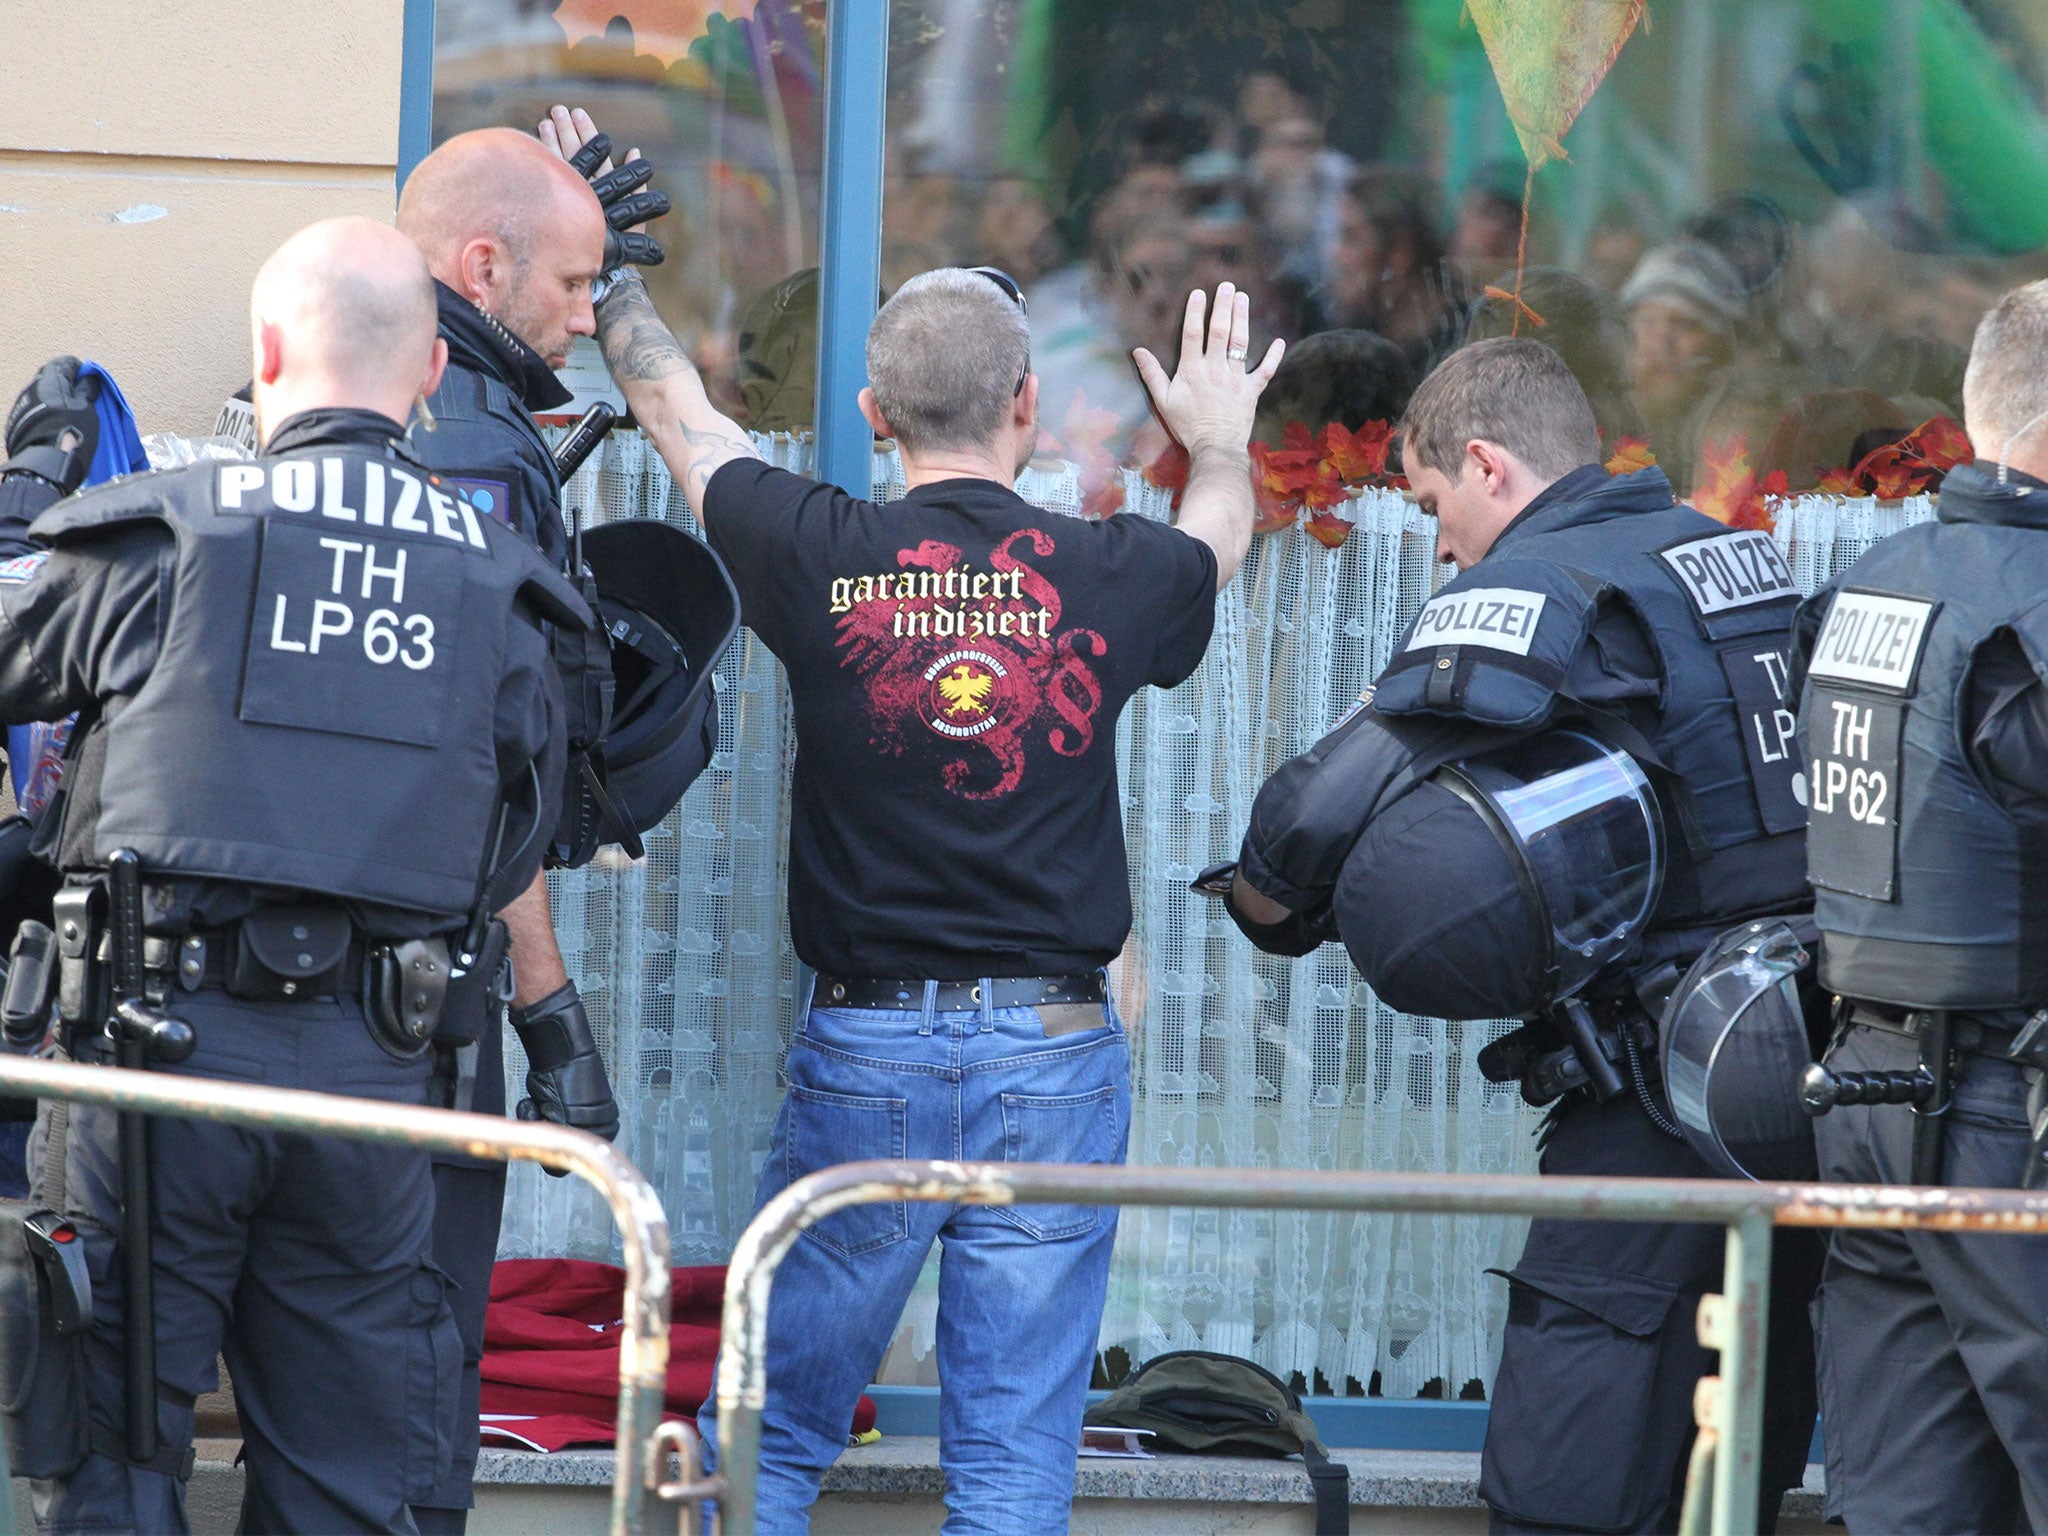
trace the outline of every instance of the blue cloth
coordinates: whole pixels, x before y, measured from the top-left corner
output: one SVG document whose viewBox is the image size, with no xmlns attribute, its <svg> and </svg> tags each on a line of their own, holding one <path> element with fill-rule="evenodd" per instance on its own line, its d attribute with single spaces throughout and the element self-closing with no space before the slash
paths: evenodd
<svg viewBox="0 0 2048 1536">
<path fill-rule="evenodd" d="M 98 443 L 84 483 L 89 487 L 150 468 L 135 417 L 115 379 L 104 367 L 90 361 L 80 362 L 79 378 L 98 378 L 102 386 L 96 409 L 99 420 Z M 68 738 L 68 721 L 54 724 L 17 725 L 7 728 L 7 751 L 13 791 L 17 804 L 33 812 L 55 786 L 54 764 Z M 29 782 L 40 760 L 51 768 L 36 804 L 32 805 Z"/>
<path fill-rule="evenodd" d="M 98 378 L 102 385 L 97 411 L 100 423 L 99 440 L 85 483 L 89 486 L 100 484 L 122 475 L 148 470 L 149 465 L 135 417 L 115 379 L 104 367 L 90 361 L 83 361 L 78 371 L 80 378 Z"/>
<path fill-rule="evenodd" d="M 990 1207 L 900 1203 L 858 1205 L 827 1217 L 803 1233 L 777 1272 L 771 1300 L 757 1518 L 760 1536 L 805 1533 L 822 1474 L 840 1457 L 859 1394 L 872 1382 L 934 1240 L 943 1244 L 936 1345 L 943 1384 L 940 1455 L 947 1489 L 945 1536 L 1051 1536 L 1068 1531 L 1079 1441 L 1117 1221 L 1116 1208 L 1038 1205 Z M 778 1116 L 757 1196 L 764 1203 L 800 1175 L 865 1158 L 1122 1163 L 1130 1119 L 1129 1047 L 1112 1005 L 1103 1006 L 1101 1026 L 1049 1037 L 1039 1010 L 918 1011 L 810 1009 L 788 1057 L 789 1093 Z M 715 1390 L 698 1420 L 708 1458 L 716 1464 Z"/>
</svg>

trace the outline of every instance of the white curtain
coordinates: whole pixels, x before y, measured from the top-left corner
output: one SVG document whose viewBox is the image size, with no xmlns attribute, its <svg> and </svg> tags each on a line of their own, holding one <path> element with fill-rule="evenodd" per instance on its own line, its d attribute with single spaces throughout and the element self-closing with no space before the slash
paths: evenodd
<svg viewBox="0 0 2048 1536">
<path fill-rule="evenodd" d="M 1298 530 L 1258 539 L 1244 571 L 1218 599 L 1215 635 L 1201 668 L 1178 689 L 1140 692 L 1119 723 L 1118 745 L 1136 924 L 1114 978 L 1135 1051 L 1132 1161 L 1170 1165 L 1504 1172 L 1534 1169 L 1534 1119 L 1513 1088 L 1484 1082 L 1473 1056 L 1509 1026 L 1399 1015 L 1375 1000 L 1335 945 L 1296 961 L 1258 954 L 1188 881 L 1205 865 L 1234 856 L 1257 788 L 1275 767 L 1322 736 L 1389 659 L 1394 638 L 1447 572 L 1432 560 L 1433 524 L 1403 495 L 1368 491 L 1348 505 L 1357 528 L 1334 552 Z M 779 1072 L 799 995 L 785 912 L 788 774 L 795 745 L 779 665 L 745 632 L 720 672 L 720 752 L 635 865 L 616 861 L 550 877 L 561 947 L 605 1041 L 625 1119 L 621 1143 L 664 1195 L 679 1263 L 722 1263 L 745 1223 L 781 1088 Z M 1246 1356 L 1321 1391 L 1454 1396 L 1492 1381 L 1506 1288 L 1484 1271 L 1513 1262 L 1524 1224 L 1499 1218 L 1130 1209 L 1124 1215 L 1100 1342 L 1137 1360 L 1191 1346 Z M 618 1247 L 603 1207 L 587 1189 L 515 1167 L 501 1253 L 614 1258 Z M 1809 591 L 1879 537 L 1932 513 L 1929 498 L 1886 505 L 1807 497 L 1781 510 L 1777 536 Z M 638 434 L 618 434 L 568 488 L 569 511 L 587 521 L 652 515 L 695 528 L 683 498 Z M 927 1269 L 883 1379 L 928 1381 L 936 1286 Z M 1031 470 L 1018 488 L 1034 504 L 1072 515 L 1080 502 L 1072 471 Z M 1167 496 L 1126 472 L 1126 511 L 1166 519 Z M 807 442 L 759 438 L 764 455 L 793 470 L 809 467 Z M 874 494 L 901 494 L 900 462 L 877 455 Z M 525 1064 L 510 1045 L 508 1091 L 521 1095 Z"/>
</svg>

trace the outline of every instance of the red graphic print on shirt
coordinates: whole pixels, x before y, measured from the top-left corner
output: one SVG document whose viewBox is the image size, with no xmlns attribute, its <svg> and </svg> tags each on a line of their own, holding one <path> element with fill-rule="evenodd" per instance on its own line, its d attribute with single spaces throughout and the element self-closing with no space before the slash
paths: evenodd
<svg viewBox="0 0 2048 1536">
<path fill-rule="evenodd" d="M 896 553 L 900 569 L 833 580 L 830 611 L 836 616 L 843 665 L 854 668 L 866 686 L 874 747 L 898 756 L 918 737 L 934 737 L 959 751 L 940 770 L 944 788 L 969 800 L 1006 797 L 1023 780 L 1029 746 L 1039 739 L 1061 756 L 1079 757 L 1091 748 L 1104 691 L 1093 665 L 1108 652 L 1104 638 L 1092 629 L 1060 628 L 1062 605 L 1057 587 L 1023 557 L 1041 560 L 1055 552 L 1054 539 L 1039 529 L 1023 529 L 1002 540 L 980 568 L 956 546 L 932 539 Z"/>
</svg>

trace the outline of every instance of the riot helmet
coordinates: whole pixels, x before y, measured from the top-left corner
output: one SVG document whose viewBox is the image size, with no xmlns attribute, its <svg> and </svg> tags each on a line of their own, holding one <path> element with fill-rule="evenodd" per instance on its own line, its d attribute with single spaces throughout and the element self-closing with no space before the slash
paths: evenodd
<svg viewBox="0 0 2048 1536">
<path fill-rule="evenodd" d="M 677 525 L 637 517 L 599 525 L 581 533 L 581 555 L 596 584 L 598 619 L 609 640 L 615 688 L 610 728 L 604 742 L 604 777 L 611 809 L 597 840 L 628 842 L 660 823 L 708 764 L 717 740 L 717 704 L 712 675 L 739 626 L 739 597 L 721 560 L 708 545 Z"/>
<path fill-rule="evenodd" d="M 1372 818 L 1347 859 L 1333 901 L 1337 927 L 1359 972 L 1386 1003 L 1403 1011 L 1454 1018 L 1530 1017 L 1575 994 L 1636 944 L 1656 907 L 1664 869 L 1663 820 L 1648 779 L 1632 758 L 1581 731 L 1560 728 L 1446 765 Z"/>
<path fill-rule="evenodd" d="M 1754 920 L 1722 933 L 1695 962 L 1673 994 L 1659 1035 L 1663 1078 L 1673 1116 L 1692 1148 L 1721 1174 L 1760 1180 L 1806 1180 L 1818 1176 L 1812 1119 L 1799 1100 L 1801 1073 L 1814 1057 L 1799 984 L 1818 936 L 1810 916 Z"/>
</svg>

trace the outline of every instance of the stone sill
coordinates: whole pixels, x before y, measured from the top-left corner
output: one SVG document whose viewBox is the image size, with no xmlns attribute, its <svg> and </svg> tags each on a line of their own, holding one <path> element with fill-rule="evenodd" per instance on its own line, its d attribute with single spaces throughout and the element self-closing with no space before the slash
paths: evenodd
<svg viewBox="0 0 2048 1536">
<path fill-rule="evenodd" d="M 1075 1498 L 1243 1504 L 1307 1504 L 1313 1500 L 1309 1478 L 1299 1462 L 1250 1458 L 1163 1455 L 1147 1460 L 1080 1458 Z M 1478 1510 L 1478 1453 L 1338 1449 L 1330 1454 L 1350 1468 L 1353 1507 Z M 935 1438 L 890 1437 L 869 1446 L 850 1448 L 822 1480 L 825 1493 L 938 1499 L 944 1491 Z M 548 1454 L 487 1448 L 480 1454 L 477 1484 L 504 1487 L 608 1487 L 615 1461 L 609 1450 L 570 1450 Z M 1822 1516 L 1822 1467 L 1809 1465 L 1804 1486 L 1787 1495 L 1782 1514 L 1793 1520 L 1818 1521 Z"/>
</svg>

